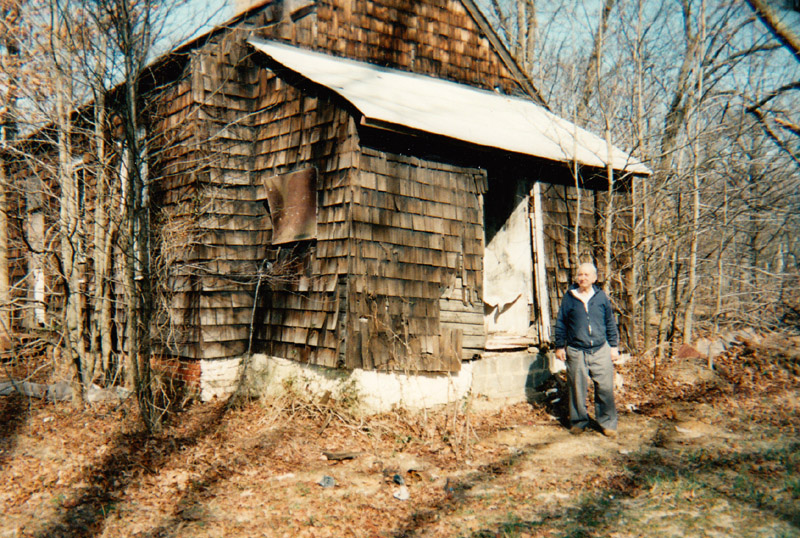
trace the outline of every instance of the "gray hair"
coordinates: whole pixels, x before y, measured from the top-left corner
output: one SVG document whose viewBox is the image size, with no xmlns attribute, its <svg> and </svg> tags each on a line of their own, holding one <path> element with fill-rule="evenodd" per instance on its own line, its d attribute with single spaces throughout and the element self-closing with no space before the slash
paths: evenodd
<svg viewBox="0 0 800 538">
<path fill-rule="evenodd" d="M 589 262 L 584 262 L 579 265 L 578 270 L 579 271 L 584 268 L 589 269 L 596 278 L 598 275 L 596 266 L 593 263 Z"/>
</svg>

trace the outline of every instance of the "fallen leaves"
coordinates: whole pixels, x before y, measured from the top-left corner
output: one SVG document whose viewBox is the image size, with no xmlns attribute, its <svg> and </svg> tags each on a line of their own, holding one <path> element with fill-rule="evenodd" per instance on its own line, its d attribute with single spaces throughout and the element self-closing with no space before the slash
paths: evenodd
<svg viewBox="0 0 800 538">
<path fill-rule="evenodd" d="M 685 436 L 699 429 L 689 418 L 699 413 L 701 402 L 712 402 L 722 415 L 702 419 L 717 432 L 754 426 L 746 417 L 796 435 L 798 424 L 797 381 L 788 370 L 760 368 L 755 352 L 738 358 L 736 349 L 718 358 L 718 382 L 686 382 L 687 376 L 673 375 L 680 364 L 661 364 L 662 378 L 653 382 L 649 366 L 633 359 L 624 365 L 625 387 L 618 406 L 642 411 L 623 414 L 621 425 L 637 423 L 635 436 L 621 428 L 620 437 L 628 437 L 623 449 L 595 441 L 591 433 L 578 440 L 562 431 L 555 417 L 564 417 L 563 381 L 550 380 L 552 404 L 507 406 L 494 412 L 472 412 L 468 419 L 451 406 L 419 416 L 401 411 L 357 420 L 326 405 L 253 402 L 229 410 L 221 403 L 197 405 L 171 419 L 161 434 L 146 436 L 139 432 L 134 409 L 97 406 L 75 411 L 71 406 L 0 397 L 0 482 L 0 512 L 5 516 L 0 533 L 14 532 L 21 537 L 58 529 L 58 536 L 139 537 L 175 536 L 248 538 L 255 536 L 441 536 L 501 533 L 507 518 L 517 536 L 547 536 L 552 528 L 548 514 L 576 503 L 586 494 L 603 493 L 604 503 L 622 496 L 629 498 L 667 490 L 645 484 L 641 477 L 620 467 L 638 458 L 644 445 L 663 450 L 643 432 L 650 419 L 665 425 L 660 431 Z M 733 468 L 740 475 L 763 481 L 778 477 L 780 459 L 746 462 Z M 737 449 L 730 445 L 696 454 L 692 465 L 713 467 L 727 451 Z M 696 502 L 703 491 L 694 485 L 683 490 L 678 501 Z M 581 443 L 592 445 L 571 454 L 593 453 L 578 460 L 563 449 Z M 336 485 L 327 489 L 317 485 L 323 476 L 330 476 Z M 760 396 L 769 396 L 779 404 L 765 406 Z M 780 494 L 792 499 L 789 489 Z"/>
</svg>

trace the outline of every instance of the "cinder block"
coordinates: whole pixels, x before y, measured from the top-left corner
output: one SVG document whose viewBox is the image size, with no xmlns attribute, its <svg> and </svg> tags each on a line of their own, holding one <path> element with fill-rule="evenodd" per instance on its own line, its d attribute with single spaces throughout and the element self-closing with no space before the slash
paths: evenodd
<svg viewBox="0 0 800 538">
<path fill-rule="evenodd" d="M 549 377 L 549 373 L 544 366 L 546 364 L 543 356 L 526 352 L 496 353 L 474 363 L 473 393 L 481 395 L 490 399 L 495 398 L 518 400 L 524 400 Z"/>
</svg>

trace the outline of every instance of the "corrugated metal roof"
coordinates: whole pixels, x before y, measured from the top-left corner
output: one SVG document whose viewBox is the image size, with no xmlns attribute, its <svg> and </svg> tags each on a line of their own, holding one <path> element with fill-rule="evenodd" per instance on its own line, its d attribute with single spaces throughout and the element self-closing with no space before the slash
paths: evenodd
<svg viewBox="0 0 800 538">
<path fill-rule="evenodd" d="M 281 65 L 339 94 L 363 114 L 362 123 L 384 127 L 388 124 L 445 136 L 480 145 L 562 162 L 572 162 L 574 158 L 582 165 L 605 167 L 609 152 L 605 140 L 557 116 L 531 101 L 485 91 L 461 84 L 307 50 L 280 43 L 251 38 L 249 43 Z M 650 175 L 650 169 L 621 149 L 612 146 L 611 157 L 614 169 Z"/>
</svg>

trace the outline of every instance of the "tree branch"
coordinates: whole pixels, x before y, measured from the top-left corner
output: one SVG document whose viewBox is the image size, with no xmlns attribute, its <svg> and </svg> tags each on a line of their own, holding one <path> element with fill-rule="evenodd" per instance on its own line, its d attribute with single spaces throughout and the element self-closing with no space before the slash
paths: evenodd
<svg viewBox="0 0 800 538">
<path fill-rule="evenodd" d="M 770 139 L 774 141 L 782 151 L 786 153 L 799 168 L 800 166 L 800 157 L 794 153 L 787 143 L 776 134 L 769 125 L 764 114 L 759 108 L 750 108 L 746 109 L 746 112 L 754 116 L 762 127 Z"/>
<path fill-rule="evenodd" d="M 800 80 L 783 85 L 775 89 L 764 97 L 761 101 L 750 106 L 748 109 L 757 109 L 762 107 L 770 101 L 786 92 L 793 90 L 800 90 Z"/>
<path fill-rule="evenodd" d="M 771 32 L 794 56 L 796 60 L 800 62 L 800 38 L 791 31 L 767 4 L 764 0 L 746 0 L 758 17 L 767 27 Z"/>
</svg>

